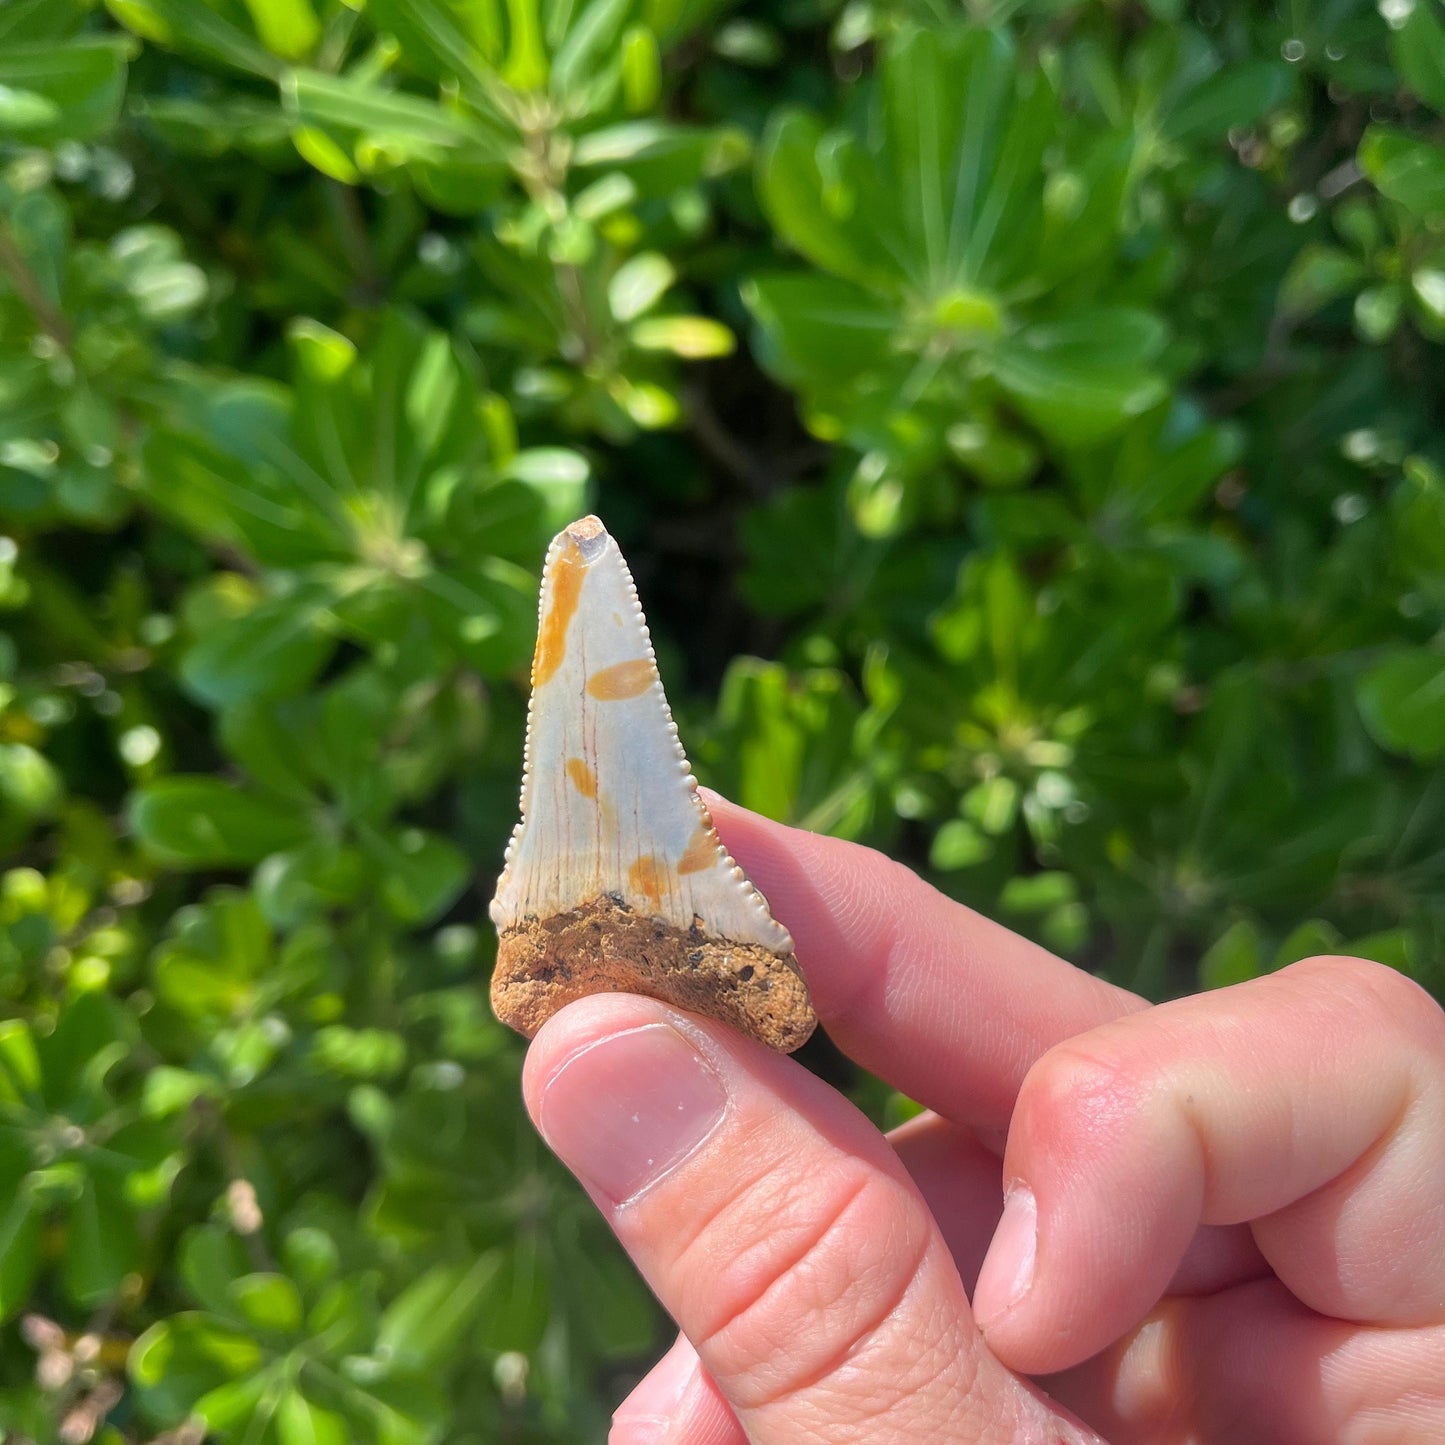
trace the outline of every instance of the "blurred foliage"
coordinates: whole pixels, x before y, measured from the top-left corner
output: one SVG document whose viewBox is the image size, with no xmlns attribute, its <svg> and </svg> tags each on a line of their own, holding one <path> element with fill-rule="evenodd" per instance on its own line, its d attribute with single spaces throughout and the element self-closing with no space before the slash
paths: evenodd
<svg viewBox="0 0 1445 1445">
<path fill-rule="evenodd" d="M 521 1115 L 518 1046 L 488 1015 L 485 904 L 514 814 L 538 562 L 553 530 L 595 505 L 630 554 L 699 774 L 755 809 L 889 849 L 955 895 L 1150 996 L 1243 980 L 1315 951 L 1349 948 L 1445 985 L 1445 9 L 1435 0 L 1233 6 L 1168 0 L 783 0 L 5 0 L 0 5 L 0 1331 L 0 1433 L 17 1442 L 320 1445 L 602 1440 L 609 1407 L 662 1338 L 652 1302 Z M 818 1044 L 806 1058 L 888 1120 L 908 1107 Z"/>
</svg>

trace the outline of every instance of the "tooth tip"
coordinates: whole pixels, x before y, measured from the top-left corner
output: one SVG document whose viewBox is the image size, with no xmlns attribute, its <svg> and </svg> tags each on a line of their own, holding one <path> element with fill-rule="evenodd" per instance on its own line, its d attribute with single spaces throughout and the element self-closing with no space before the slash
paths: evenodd
<svg viewBox="0 0 1445 1445">
<path fill-rule="evenodd" d="M 597 516 L 590 514 L 570 524 L 562 533 L 574 542 L 581 553 L 584 562 L 589 563 L 595 560 L 605 548 L 610 538 L 605 526 Z"/>
</svg>

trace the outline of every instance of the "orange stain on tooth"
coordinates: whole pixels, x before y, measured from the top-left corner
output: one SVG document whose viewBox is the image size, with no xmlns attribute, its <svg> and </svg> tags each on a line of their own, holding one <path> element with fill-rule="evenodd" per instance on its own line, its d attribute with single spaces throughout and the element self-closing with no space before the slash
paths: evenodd
<svg viewBox="0 0 1445 1445">
<path fill-rule="evenodd" d="M 597 777 L 594 769 L 581 758 L 569 758 L 566 764 L 566 770 L 571 781 L 579 793 L 588 799 L 595 800 L 597 796 Z"/>
<path fill-rule="evenodd" d="M 649 689 L 655 681 L 656 673 L 653 663 L 647 659 L 637 659 L 616 664 L 600 670 L 588 679 L 586 690 L 592 697 L 605 701 L 626 699 L 638 696 Z"/>
<path fill-rule="evenodd" d="M 700 826 L 694 834 L 677 865 L 677 872 L 682 875 L 700 871 L 712 865 L 717 861 L 720 842 L 714 830 L 710 827 Z"/>
<path fill-rule="evenodd" d="M 643 855 L 632 864 L 628 872 L 629 883 L 633 889 L 645 895 L 655 907 L 660 905 L 664 879 L 662 870 L 655 855 Z"/>
<path fill-rule="evenodd" d="M 541 623 L 532 669 L 532 685 L 534 689 L 544 684 L 556 673 L 566 656 L 566 633 L 576 611 L 586 570 L 581 551 L 574 539 L 568 534 L 550 570 L 551 600 Z"/>
</svg>

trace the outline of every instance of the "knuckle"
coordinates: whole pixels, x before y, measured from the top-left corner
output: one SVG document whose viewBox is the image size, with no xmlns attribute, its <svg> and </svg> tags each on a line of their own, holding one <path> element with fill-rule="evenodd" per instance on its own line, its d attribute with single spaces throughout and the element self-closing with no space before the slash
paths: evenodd
<svg viewBox="0 0 1445 1445">
<path fill-rule="evenodd" d="M 1060 1140 L 1082 1145 L 1116 1134 L 1129 1127 L 1145 1110 L 1157 1090 L 1147 1064 L 1139 1057 L 1074 1040 L 1053 1047 L 1032 1066 L 1023 1083 L 1010 1132 L 1011 1148 L 1016 1135 L 1026 1140 L 1036 1137 L 1052 1146 Z"/>
<path fill-rule="evenodd" d="M 710 1245 L 699 1240 L 690 1263 L 701 1269 L 712 1304 L 697 1343 L 714 1374 L 727 1378 L 734 1404 L 755 1409 L 817 1383 L 895 1313 L 924 1264 L 932 1234 L 917 1198 L 896 1179 L 846 1162 L 836 1168 L 759 1181 L 729 1209 Z"/>
</svg>

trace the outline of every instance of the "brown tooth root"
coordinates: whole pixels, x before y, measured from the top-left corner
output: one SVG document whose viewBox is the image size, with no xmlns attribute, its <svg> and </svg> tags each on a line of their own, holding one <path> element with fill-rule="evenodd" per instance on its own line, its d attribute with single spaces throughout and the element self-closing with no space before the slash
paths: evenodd
<svg viewBox="0 0 1445 1445">
<path fill-rule="evenodd" d="M 605 896 L 568 913 L 526 924 L 502 934 L 490 996 L 499 1019 L 529 1038 L 560 1008 L 584 996 L 604 992 L 638 993 L 722 1021 L 780 1051 L 792 1052 L 810 1036 L 816 1023 L 806 986 L 793 960 L 760 947 L 692 936 L 621 907 Z"/>
<path fill-rule="evenodd" d="M 519 821 L 490 910 L 501 940 L 491 999 L 499 1019 L 530 1037 L 560 1007 L 591 992 L 639 992 L 726 1022 L 777 1049 L 792 1050 L 805 1040 L 817 1022 L 788 935 L 722 846 L 698 794 L 666 703 L 633 581 L 615 543 L 597 518 L 583 518 L 554 538 L 544 569 Z"/>
</svg>

